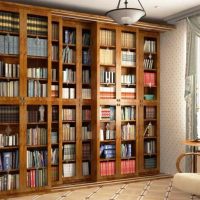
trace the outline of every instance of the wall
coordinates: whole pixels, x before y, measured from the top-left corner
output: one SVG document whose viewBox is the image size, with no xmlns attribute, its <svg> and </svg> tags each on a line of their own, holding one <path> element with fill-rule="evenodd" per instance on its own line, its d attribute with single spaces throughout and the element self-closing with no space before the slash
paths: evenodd
<svg viewBox="0 0 200 200">
<path fill-rule="evenodd" d="M 186 63 L 186 21 L 184 20 L 177 23 L 176 29 L 172 31 L 166 32 L 161 34 L 161 53 L 160 74 L 161 86 L 160 90 L 161 92 L 160 99 L 161 97 L 160 122 L 160 130 L 161 142 L 160 146 L 161 152 L 161 172 L 172 174 L 176 173 L 176 159 L 180 153 L 184 152 L 184 145 L 180 143 L 185 139 L 185 111 L 184 88 L 185 67 Z"/>
</svg>

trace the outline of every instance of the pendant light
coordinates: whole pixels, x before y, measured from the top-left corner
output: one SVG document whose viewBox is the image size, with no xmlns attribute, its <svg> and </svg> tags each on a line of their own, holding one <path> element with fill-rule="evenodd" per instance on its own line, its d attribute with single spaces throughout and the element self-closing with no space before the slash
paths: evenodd
<svg viewBox="0 0 200 200">
<path fill-rule="evenodd" d="M 134 8 L 127 8 L 128 2 L 127 0 L 124 0 L 124 4 L 125 4 L 124 8 L 120 8 L 120 6 L 121 0 L 119 0 L 118 4 L 116 9 L 111 10 L 106 13 L 106 17 L 107 16 L 111 18 L 117 23 L 123 25 L 130 25 L 136 23 L 138 20 L 146 15 L 146 13 L 142 5 L 139 0 L 138 1 L 142 9 Z"/>
</svg>

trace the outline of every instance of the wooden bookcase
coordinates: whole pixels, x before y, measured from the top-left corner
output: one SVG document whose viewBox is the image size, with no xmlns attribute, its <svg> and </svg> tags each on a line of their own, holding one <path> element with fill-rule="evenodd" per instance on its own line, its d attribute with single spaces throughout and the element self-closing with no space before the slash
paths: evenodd
<svg viewBox="0 0 200 200">
<path fill-rule="evenodd" d="M 0 31 L 1 43 L 2 39 L 18 42 L 18 46 L 9 41 L 7 45 L 16 45 L 0 51 L 0 171 L 0 191 L 1 195 L 32 191 L 39 191 L 63 184 L 84 181 L 109 180 L 119 178 L 135 177 L 140 175 L 159 173 L 160 157 L 159 116 L 160 95 L 159 66 L 159 32 L 138 27 L 129 27 L 89 20 L 74 19 L 56 14 L 54 10 L 50 9 L 0 2 L 0 21 L 6 26 L 2 26 Z M 4 162 L 9 160 L 12 155 L 14 162 L 13 166 L 6 166 Z M 16 180 L 17 184 L 9 185 Z M 6 144 L 4 140 L 9 140 Z"/>
</svg>

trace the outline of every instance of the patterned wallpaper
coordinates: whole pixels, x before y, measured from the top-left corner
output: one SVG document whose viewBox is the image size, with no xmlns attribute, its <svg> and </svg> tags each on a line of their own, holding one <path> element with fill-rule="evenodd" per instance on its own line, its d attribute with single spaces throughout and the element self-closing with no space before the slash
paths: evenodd
<svg viewBox="0 0 200 200">
<path fill-rule="evenodd" d="M 185 67 L 186 63 L 186 21 L 182 19 L 177 25 L 176 29 L 172 31 L 166 32 L 161 34 L 161 53 L 160 74 L 161 86 L 160 90 L 161 92 L 160 99 L 161 97 L 160 122 L 160 131 L 161 141 L 160 145 L 161 153 L 161 172 L 172 174 L 176 173 L 176 159 L 180 153 L 184 152 L 184 145 L 180 143 L 185 139 L 185 111 L 184 88 Z"/>
</svg>

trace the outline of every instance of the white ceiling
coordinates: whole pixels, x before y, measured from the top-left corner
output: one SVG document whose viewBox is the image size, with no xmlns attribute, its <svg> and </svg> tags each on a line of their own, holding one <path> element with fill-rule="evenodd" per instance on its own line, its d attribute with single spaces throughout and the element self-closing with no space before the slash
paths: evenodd
<svg viewBox="0 0 200 200">
<path fill-rule="evenodd" d="M 103 15 L 109 10 L 116 8 L 118 1 L 119 0 L 33 0 L 9 0 L 7 1 L 29 4 L 43 6 L 63 9 L 77 11 L 86 12 Z M 149 19 L 162 20 L 166 17 L 173 15 L 177 13 L 197 6 L 200 5 L 200 0 L 140 0 L 147 14 L 146 19 L 149 20 Z M 128 0 L 128 7 L 135 7 L 140 8 L 139 4 L 137 0 Z M 124 6 L 124 0 L 121 0 L 121 5 Z"/>
</svg>

